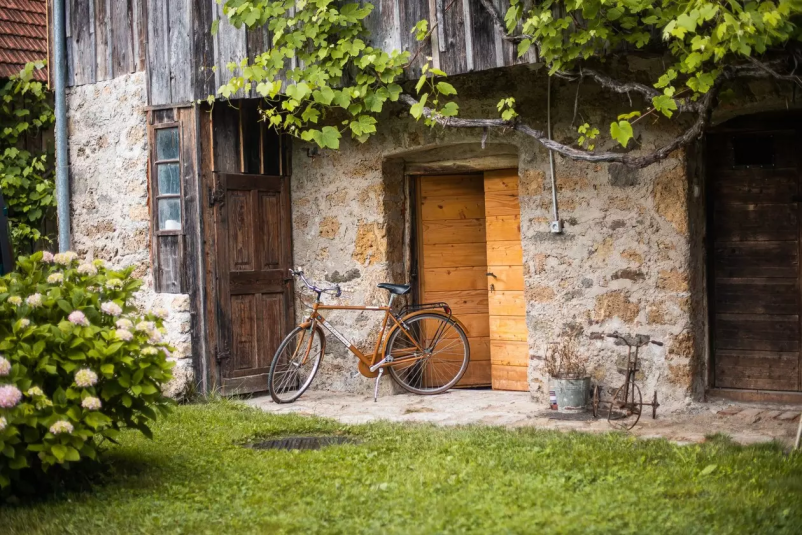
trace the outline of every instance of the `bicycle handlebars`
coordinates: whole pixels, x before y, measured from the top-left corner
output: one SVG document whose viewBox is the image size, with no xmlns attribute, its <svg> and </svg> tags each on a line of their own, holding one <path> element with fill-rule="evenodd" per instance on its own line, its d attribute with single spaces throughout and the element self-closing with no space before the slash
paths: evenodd
<svg viewBox="0 0 802 535">
<path fill-rule="evenodd" d="M 289 269 L 290 274 L 294 276 L 299 277 L 306 287 L 314 292 L 318 294 L 327 293 L 331 294 L 335 297 L 339 297 L 343 294 L 341 288 L 338 283 L 331 287 L 327 288 L 321 288 L 314 285 L 309 282 L 306 278 L 303 271 L 300 269 L 292 270 L 294 269 Z"/>
<path fill-rule="evenodd" d="M 662 342 L 651 340 L 650 336 L 642 334 L 626 335 L 615 332 L 613 333 L 603 333 L 609 338 L 613 338 L 624 343 L 626 345 L 632 347 L 642 347 L 651 344 L 662 347 L 664 345 Z"/>
</svg>

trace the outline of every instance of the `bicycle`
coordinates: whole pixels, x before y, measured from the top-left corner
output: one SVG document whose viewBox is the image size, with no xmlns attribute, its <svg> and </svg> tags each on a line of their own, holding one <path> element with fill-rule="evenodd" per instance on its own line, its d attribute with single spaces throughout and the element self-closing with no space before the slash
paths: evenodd
<svg viewBox="0 0 802 535">
<path fill-rule="evenodd" d="M 610 402 L 601 401 L 598 384 L 594 387 L 592 404 L 594 418 L 598 417 L 599 407 L 602 403 L 611 405 L 608 411 L 608 422 L 611 426 L 624 430 L 630 430 L 636 425 L 640 418 L 644 406 L 652 406 L 652 419 L 656 418 L 656 411 L 659 406 L 656 389 L 651 403 L 643 403 L 641 392 L 635 381 L 636 374 L 639 369 L 639 349 L 649 344 L 663 346 L 662 342 L 651 340 L 650 336 L 641 334 L 629 335 L 623 335 L 616 332 L 604 335 L 616 339 L 616 345 L 624 345 L 628 346 L 626 377 L 624 384 L 618 388 Z"/>
<path fill-rule="evenodd" d="M 403 307 L 397 314 L 391 310 L 395 298 L 409 293 L 411 285 L 382 283 L 377 286 L 390 292 L 389 303 L 385 306 L 351 306 L 322 304 L 321 299 L 324 294 L 340 297 L 343 292 L 338 284 L 324 289 L 311 284 L 300 269 L 290 270 L 291 275 L 300 279 L 308 289 L 315 293 L 316 299 L 308 316 L 284 338 L 277 350 L 270 367 L 268 385 L 271 397 L 277 403 L 289 403 L 295 401 L 308 389 L 318 370 L 325 351 L 326 339 L 323 327 L 359 359 L 358 369 L 362 375 L 371 378 L 376 377 L 373 400 L 377 402 L 379 382 L 385 371 L 404 389 L 415 394 L 428 395 L 443 393 L 458 383 L 467 369 L 470 358 L 470 348 L 464 326 L 454 317 L 447 303 L 430 303 Z M 384 312 L 384 319 L 372 354 L 366 356 L 320 314 L 321 310 L 354 310 Z"/>
</svg>

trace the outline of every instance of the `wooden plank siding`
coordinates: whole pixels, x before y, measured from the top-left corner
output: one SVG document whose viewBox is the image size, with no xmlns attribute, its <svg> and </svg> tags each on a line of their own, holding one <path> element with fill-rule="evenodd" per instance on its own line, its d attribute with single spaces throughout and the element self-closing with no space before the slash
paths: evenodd
<svg viewBox="0 0 802 535">
<path fill-rule="evenodd" d="M 127 74 L 145 70 L 146 66 L 146 49 L 147 12 L 145 8 L 145 0 L 65 0 L 68 86 L 75 86 L 97 83 Z M 50 39 L 51 47 L 53 42 L 52 35 Z"/>
<path fill-rule="evenodd" d="M 71 86 L 95 83 L 135 72 L 148 71 L 149 105 L 186 104 L 196 99 L 204 99 L 232 77 L 225 65 L 260 54 L 271 44 L 267 28 L 251 31 L 232 27 L 222 13 L 222 7 L 213 0 L 66 0 L 67 25 L 68 82 Z M 453 75 L 535 61 L 533 52 L 518 60 L 514 45 L 501 38 L 479 0 L 375 0 L 373 12 L 366 20 L 371 44 L 389 51 L 396 49 L 420 52 L 407 73 L 408 78 L 417 77 L 427 57 L 433 57 L 433 63 Z M 419 43 L 410 31 L 419 20 L 428 19 L 432 26 L 438 19 L 438 11 L 443 19 L 432 36 L 437 46 L 433 49 L 429 40 Z M 510 4 L 508 0 L 493 0 L 499 13 L 503 15 Z M 211 27 L 215 20 L 220 20 L 219 32 L 213 37 Z M 255 91 L 245 97 L 256 98 Z"/>
</svg>

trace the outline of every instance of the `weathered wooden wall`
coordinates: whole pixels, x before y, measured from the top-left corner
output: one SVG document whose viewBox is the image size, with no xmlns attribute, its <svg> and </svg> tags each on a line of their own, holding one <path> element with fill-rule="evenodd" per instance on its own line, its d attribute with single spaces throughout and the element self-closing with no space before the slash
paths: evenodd
<svg viewBox="0 0 802 535">
<path fill-rule="evenodd" d="M 252 31 L 238 30 L 230 25 L 215 0 L 67 0 L 68 76 L 70 85 L 91 84 L 136 71 L 148 70 L 150 105 L 181 104 L 207 97 L 232 76 L 226 65 L 265 51 L 271 39 L 266 29 Z M 409 77 L 417 76 L 427 57 L 432 57 L 433 63 L 452 75 L 506 66 L 534 60 L 531 55 L 518 60 L 513 46 L 501 38 L 479 0 L 373 0 L 374 10 L 367 22 L 373 44 L 389 51 L 398 48 L 414 53 L 422 47 L 409 69 Z M 439 12 L 442 24 L 422 46 L 409 30 L 420 20 L 426 18 L 434 25 Z M 501 14 L 506 11 L 510 0 L 492 0 Z M 215 20 L 221 20 L 217 36 L 212 36 L 211 27 Z"/>
</svg>

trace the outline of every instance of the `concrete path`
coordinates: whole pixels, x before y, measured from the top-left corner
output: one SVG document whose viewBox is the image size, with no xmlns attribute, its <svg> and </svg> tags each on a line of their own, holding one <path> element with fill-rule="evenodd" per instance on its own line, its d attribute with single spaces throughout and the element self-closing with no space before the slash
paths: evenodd
<svg viewBox="0 0 802 535">
<path fill-rule="evenodd" d="M 296 403 L 280 405 L 273 403 L 268 395 L 248 399 L 246 403 L 271 413 L 310 415 L 332 418 L 346 424 L 358 424 L 381 420 L 400 422 L 423 422 L 441 425 L 458 425 L 479 424 L 512 427 L 528 426 L 546 429 L 604 432 L 611 430 L 606 420 L 568 421 L 550 418 L 553 414 L 544 406 L 535 402 L 528 392 L 507 392 L 487 390 L 453 390 L 437 396 L 418 396 L 410 394 L 382 395 L 375 404 L 370 396 L 334 392 L 314 391 L 306 392 Z M 679 443 L 692 443 L 703 442 L 706 434 L 725 433 L 738 443 L 749 444 L 778 440 L 787 447 L 793 445 L 800 408 L 762 404 L 739 404 L 712 402 L 692 405 L 686 412 L 671 414 L 658 412 L 657 420 L 645 415 L 633 430 L 632 434 L 645 438 L 664 438 Z"/>
</svg>

